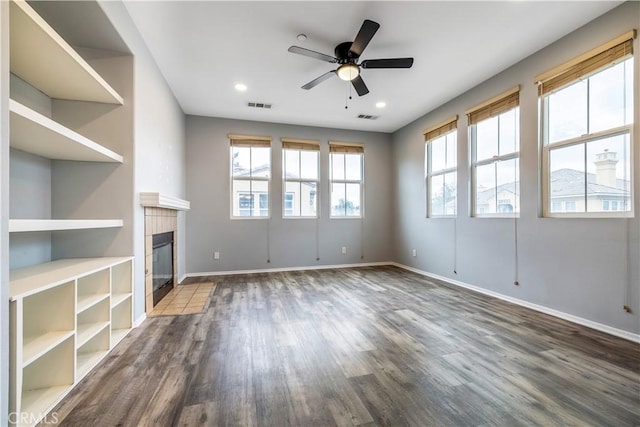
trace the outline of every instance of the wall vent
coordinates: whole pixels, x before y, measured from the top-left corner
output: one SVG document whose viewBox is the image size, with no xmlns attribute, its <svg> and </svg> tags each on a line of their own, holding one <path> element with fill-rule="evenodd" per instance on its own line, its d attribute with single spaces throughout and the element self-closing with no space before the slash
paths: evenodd
<svg viewBox="0 0 640 427">
<path fill-rule="evenodd" d="M 370 120 L 375 120 L 379 118 L 379 116 L 369 115 L 361 114 L 357 116 L 359 117 L 357 118 L 361 119 Z"/>
<path fill-rule="evenodd" d="M 266 109 L 271 109 L 273 104 L 254 102 L 250 102 L 246 105 L 248 105 L 248 107 Z"/>
</svg>

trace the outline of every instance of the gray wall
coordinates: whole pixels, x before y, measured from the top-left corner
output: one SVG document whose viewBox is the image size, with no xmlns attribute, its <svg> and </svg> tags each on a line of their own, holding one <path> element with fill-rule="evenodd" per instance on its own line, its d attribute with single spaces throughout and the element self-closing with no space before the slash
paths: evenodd
<svg viewBox="0 0 640 427">
<path fill-rule="evenodd" d="M 537 89 L 533 82 L 534 76 L 640 25 L 640 2 L 628 2 L 403 128 L 393 134 L 394 206 L 394 228 L 396 260 L 403 264 L 607 325 L 636 333 L 640 332 L 639 253 L 638 249 L 640 150 L 634 151 L 635 189 L 635 219 L 565 219 L 539 218 L 539 183 L 537 124 Z M 518 84 L 521 85 L 520 101 L 521 139 L 521 215 L 517 222 L 518 234 L 519 275 L 515 274 L 515 224 L 513 219 L 469 218 L 469 154 L 465 110 Z M 458 129 L 458 217 L 454 219 L 425 219 L 424 144 L 422 129 L 459 114 Z M 628 298 L 634 314 L 624 313 L 625 294 L 630 287 Z M 636 108 L 635 122 L 636 148 L 640 114 Z M 636 60 L 636 84 L 640 84 L 638 73 L 640 61 Z M 419 255 L 413 258 L 410 251 L 415 248 Z M 640 105 L 636 88 L 636 107 Z M 521 283 L 518 287 L 512 285 L 516 279 Z M 640 51 L 636 39 L 635 52 Z"/>
<path fill-rule="evenodd" d="M 187 272 L 192 273 L 238 270 L 245 270 L 385 261 L 392 260 L 391 207 L 390 135 L 386 134 L 191 116 L 187 116 L 187 198 L 192 202 L 192 210 L 188 213 L 187 230 Z M 272 137 L 271 219 L 230 220 L 229 140 L 228 133 L 255 135 L 267 135 Z M 320 260 L 316 262 L 316 219 L 282 219 L 282 162 L 281 137 L 321 140 L 321 165 L 319 236 Z M 364 248 L 361 244 L 361 221 L 357 219 L 329 219 L 329 184 L 328 179 L 329 161 L 328 140 L 361 142 L 365 144 Z M 213 251 L 221 251 L 221 260 L 213 260 Z M 267 262 L 267 237 L 270 242 L 270 263 Z M 341 246 L 347 246 L 347 254 L 341 254 Z M 361 260 L 361 249 L 365 250 Z"/>
<path fill-rule="evenodd" d="M 100 5 L 134 56 L 134 156 L 135 166 L 134 189 L 134 229 L 133 233 L 135 262 L 135 296 L 134 319 L 138 319 L 144 312 L 144 210 L 139 203 L 139 192 L 157 192 L 185 199 L 185 150 L 184 145 L 185 117 L 182 111 L 124 6 L 121 2 L 99 1 Z M 184 235 L 178 235 L 179 254 L 178 275 L 183 276 L 185 269 L 185 246 Z M 179 218 L 179 226 L 185 229 L 184 214 L 180 213 Z"/>
<path fill-rule="evenodd" d="M 9 2 L 0 2 L 0 427 L 8 424 L 9 346 L 9 300 L 8 296 L 9 274 L 9 244 L 8 240 L 9 204 L 9 114 L 8 106 L 9 90 Z"/>
</svg>

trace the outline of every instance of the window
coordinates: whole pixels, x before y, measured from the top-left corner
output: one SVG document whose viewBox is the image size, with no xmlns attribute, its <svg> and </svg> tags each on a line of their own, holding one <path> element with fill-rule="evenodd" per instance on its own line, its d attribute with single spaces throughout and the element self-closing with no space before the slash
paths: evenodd
<svg viewBox="0 0 640 427">
<path fill-rule="evenodd" d="M 233 135 L 229 135 L 230 141 L 231 198 L 232 207 L 231 212 L 232 218 L 269 218 L 269 186 L 271 166 L 270 157 L 270 138 Z"/>
<path fill-rule="evenodd" d="M 468 111 L 471 146 L 471 158 L 472 196 L 473 216 L 494 216 L 513 215 L 519 213 L 519 148 L 520 144 L 519 115 L 519 87 L 516 87 Z"/>
<path fill-rule="evenodd" d="M 446 216 L 455 216 L 457 211 L 457 116 L 448 120 L 425 131 L 425 137 L 426 165 L 425 163 L 427 198 L 427 216 L 431 217 Z"/>
<path fill-rule="evenodd" d="M 287 218 L 317 218 L 318 214 L 316 201 L 319 179 L 319 141 L 282 138 L 283 154 L 283 216 Z"/>
<path fill-rule="evenodd" d="M 543 167 L 544 214 L 548 216 L 560 216 L 568 214 L 584 216 L 630 216 L 632 211 L 632 159 L 631 155 L 632 145 L 631 129 L 633 125 L 633 60 L 632 51 L 633 33 L 628 33 L 536 78 L 539 85 Z"/>
<path fill-rule="evenodd" d="M 346 143 L 330 142 L 330 176 L 331 198 L 331 216 L 340 218 L 349 217 L 357 218 L 362 217 L 363 168 L 364 145 L 358 144 L 352 144 Z"/>
</svg>

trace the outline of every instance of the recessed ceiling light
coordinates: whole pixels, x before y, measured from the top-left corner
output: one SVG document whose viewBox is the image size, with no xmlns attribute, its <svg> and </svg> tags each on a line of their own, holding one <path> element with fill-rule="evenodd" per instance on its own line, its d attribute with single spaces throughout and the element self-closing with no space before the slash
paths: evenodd
<svg viewBox="0 0 640 427">
<path fill-rule="evenodd" d="M 303 42 L 307 40 L 307 36 L 306 35 L 301 33 L 297 35 L 297 40 L 301 42 Z"/>
<path fill-rule="evenodd" d="M 386 107 L 386 102 L 382 101 L 380 101 L 375 104 L 377 108 L 382 108 Z"/>
<path fill-rule="evenodd" d="M 246 85 L 241 83 L 237 83 L 235 86 L 235 89 L 239 91 L 243 92 L 247 90 L 247 86 Z"/>
</svg>

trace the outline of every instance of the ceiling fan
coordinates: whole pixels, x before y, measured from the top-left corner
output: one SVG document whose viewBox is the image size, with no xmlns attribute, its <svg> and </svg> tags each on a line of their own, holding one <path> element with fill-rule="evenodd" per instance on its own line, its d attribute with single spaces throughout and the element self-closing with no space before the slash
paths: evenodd
<svg viewBox="0 0 640 427">
<path fill-rule="evenodd" d="M 353 42 L 344 42 L 337 45 L 334 51 L 335 57 L 297 46 L 291 46 L 287 51 L 328 62 L 340 64 L 337 69 L 328 72 L 302 86 L 302 88 L 308 90 L 335 75 L 343 80 L 351 82 L 359 96 L 366 95 L 369 91 L 361 76 L 361 68 L 370 69 L 412 68 L 413 58 L 398 58 L 365 60 L 358 64 L 358 60 L 362 54 L 364 50 L 380 27 L 379 23 L 365 19 L 360 29 Z"/>
</svg>

